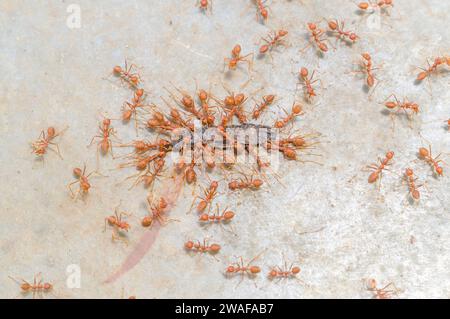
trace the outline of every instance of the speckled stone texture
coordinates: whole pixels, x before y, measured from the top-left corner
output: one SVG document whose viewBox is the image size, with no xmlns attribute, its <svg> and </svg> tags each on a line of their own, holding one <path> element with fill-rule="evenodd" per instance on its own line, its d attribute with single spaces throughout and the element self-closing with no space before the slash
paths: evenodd
<svg viewBox="0 0 450 319">
<path fill-rule="evenodd" d="M 430 167 L 417 160 L 417 149 L 431 142 L 434 154 L 442 152 L 443 159 L 449 163 L 450 135 L 443 122 L 449 117 L 449 74 L 444 72 L 419 85 L 415 84 L 416 66 L 426 66 L 426 58 L 450 53 L 449 1 L 396 0 L 390 16 L 384 14 L 379 21 L 358 15 L 353 1 L 272 0 L 268 2 L 270 15 L 266 25 L 257 22 L 253 2 L 237 0 L 214 0 L 212 12 L 200 13 L 194 0 L 146 1 L 75 1 L 81 11 L 81 28 L 69 28 L 67 7 L 73 2 L 1 0 L 0 5 L 0 59 L 2 67 L 0 82 L 1 138 L 0 199 L 0 298 L 14 298 L 19 292 L 19 286 L 7 276 L 32 280 L 34 273 L 42 272 L 43 278 L 55 284 L 54 296 L 69 298 L 120 298 L 122 293 L 143 298 L 181 297 L 188 298 L 369 298 L 373 295 L 365 289 L 364 278 L 375 278 L 381 285 L 394 282 L 402 298 L 450 297 L 450 192 L 449 165 L 444 164 L 444 178 L 433 178 Z M 289 30 L 288 46 L 272 52 L 272 58 L 255 58 L 251 81 L 244 90 L 248 94 L 259 89 L 282 97 L 266 118 L 273 117 L 292 105 L 298 80 L 296 74 L 301 65 L 317 70 L 319 79 L 317 105 L 305 105 L 306 114 L 295 126 L 301 130 L 322 132 L 321 144 L 314 150 L 323 165 L 283 161 L 279 173 L 282 185 L 274 180 L 260 191 L 219 197 L 218 202 L 235 210 L 237 215 L 232 224 L 237 236 L 214 226 L 203 229 L 198 225 L 194 214 L 186 215 L 192 200 L 191 189 L 185 188 L 171 217 L 179 219 L 162 229 L 154 246 L 136 267 L 112 284 L 101 284 L 121 264 L 143 233 L 138 221 L 145 213 L 145 190 L 139 186 L 128 192 L 129 183 L 119 183 L 134 170 L 113 170 L 119 162 L 108 156 L 100 159 L 100 171 L 107 176 L 93 179 L 90 194 L 85 201 L 72 202 L 66 187 L 73 180 L 72 169 L 85 163 L 92 169 L 96 166 L 95 147 L 86 148 L 96 131 L 101 112 L 117 119 L 122 104 L 131 95 L 111 73 L 111 68 L 127 59 L 138 65 L 151 101 L 163 105 L 159 98 L 170 83 L 193 93 L 196 81 L 204 88 L 211 86 L 215 95 L 224 96 L 222 81 L 235 92 L 247 78 L 245 67 L 224 78 L 222 62 L 236 43 L 240 43 L 244 53 L 257 51 L 260 40 L 269 30 L 280 28 Z M 307 44 L 305 23 L 333 17 L 345 20 L 347 28 L 356 30 L 362 40 L 351 47 L 332 41 L 336 48 L 320 59 L 312 49 L 299 53 Z M 50 125 L 60 129 L 70 127 L 59 140 L 63 161 L 50 152 L 43 163 L 35 160 L 28 144 Z M 110 230 L 103 232 L 104 217 L 112 213 L 121 199 L 123 209 L 133 213 L 128 245 L 111 241 Z M 405 117 L 398 117 L 393 130 L 391 120 L 380 103 L 393 92 L 400 97 L 406 96 L 420 104 L 420 112 L 410 124 Z M 266 249 L 258 261 L 264 272 L 255 280 L 226 279 L 223 274 L 225 268 L 237 255 L 249 259 Z M 363 52 L 369 52 L 373 57 L 379 84 L 371 100 L 363 87 L 364 80 L 351 72 Z M 381 189 L 368 184 L 364 168 L 389 150 L 396 154 L 392 171 L 383 176 Z M 210 236 L 224 247 L 217 257 L 188 255 L 182 248 L 186 239 Z M 283 258 L 300 266 L 302 283 L 296 280 L 272 282 L 266 278 L 269 267 L 283 263 Z M 414 169 L 424 186 L 420 202 L 412 203 L 407 199 L 408 189 L 399 176 L 408 165 Z M 73 263 L 81 268 L 81 289 L 66 288 L 66 268 Z M 132 123 L 125 125 L 117 121 L 113 123 L 122 142 L 137 138 Z M 149 134 L 140 130 L 141 138 Z"/>
</svg>

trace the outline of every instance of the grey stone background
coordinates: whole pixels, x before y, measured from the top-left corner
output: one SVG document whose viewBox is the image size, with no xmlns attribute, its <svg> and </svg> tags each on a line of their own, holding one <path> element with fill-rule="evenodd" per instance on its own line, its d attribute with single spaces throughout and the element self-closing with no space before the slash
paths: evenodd
<svg viewBox="0 0 450 319">
<path fill-rule="evenodd" d="M 185 297 L 194 298 L 277 297 L 294 298 L 370 298 L 364 286 L 364 278 L 375 278 L 382 284 L 394 282 L 401 298 L 428 297 L 448 298 L 450 294 L 449 177 L 434 178 L 429 167 L 414 160 L 419 146 L 428 146 L 419 133 L 432 143 L 434 153 L 443 152 L 449 162 L 450 138 L 443 121 L 449 117 L 449 75 L 443 73 L 420 85 L 414 85 L 416 66 L 426 66 L 426 58 L 449 52 L 449 1 L 397 0 L 390 16 L 382 15 L 379 25 L 357 15 L 353 1 L 269 0 L 270 17 L 266 25 L 257 23 L 252 1 L 214 0 L 212 12 L 200 13 L 195 0 L 147 1 L 36 1 L 1 0 L 0 5 L 0 54 L 1 164 L 0 298 L 15 298 L 20 288 L 8 276 L 32 280 L 34 273 L 42 272 L 43 278 L 55 284 L 54 296 L 80 298 L 120 298 L 122 290 L 139 298 Z M 134 171 L 111 170 L 119 163 L 106 156 L 100 160 L 100 170 L 110 177 L 93 179 L 91 192 L 86 201 L 72 201 L 65 186 L 73 180 L 72 169 L 85 163 L 92 169 L 96 164 L 95 149 L 85 147 L 96 132 L 100 112 L 119 118 L 122 104 L 131 94 L 110 75 L 112 67 L 128 59 L 138 65 L 151 99 L 157 101 L 170 81 L 191 92 L 195 89 L 195 79 L 205 89 L 211 84 L 217 95 L 224 95 L 221 80 L 237 92 L 246 78 L 245 70 L 237 70 L 229 79 L 222 76 L 223 61 L 235 43 L 241 43 L 244 53 L 257 50 L 260 39 L 272 28 L 289 30 L 289 47 L 273 51 L 273 59 L 255 59 L 251 82 L 245 91 L 250 92 L 259 88 L 282 97 L 274 112 L 290 106 L 294 98 L 297 80 L 295 74 L 302 64 L 317 70 L 323 84 L 315 107 L 306 105 L 306 114 L 295 127 L 322 132 L 322 143 L 315 152 L 321 153 L 323 166 L 284 161 L 279 172 L 284 187 L 275 182 L 258 192 L 220 197 L 218 201 L 237 211 L 233 224 L 237 237 L 219 228 L 200 229 L 193 216 L 185 214 L 191 203 L 191 189 L 185 189 L 172 216 L 180 220 L 163 228 L 154 246 L 136 267 L 112 284 L 101 284 L 122 262 L 142 235 L 138 220 L 145 212 L 144 202 L 146 191 L 139 187 L 127 192 L 128 184 L 117 184 Z M 350 48 L 340 43 L 323 58 L 318 58 L 311 49 L 301 55 L 298 50 L 305 47 L 306 22 L 332 17 L 346 20 L 348 28 L 356 30 L 362 40 Z M 421 180 L 427 180 L 420 203 L 412 204 L 406 199 L 408 190 L 395 173 L 385 174 L 380 191 L 367 183 L 368 173 L 361 170 L 389 150 L 397 153 L 393 169 L 398 175 L 408 166 L 413 167 Z M 133 212 L 129 246 L 111 242 L 110 232 L 103 233 L 103 222 L 121 199 L 125 210 Z M 40 131 L 51 125 L 59 129 L 70 126 L 59 141 L 63 160 L 49 153 L 44 163 L 36 161 L 28 144 L 38 137 Z M 417 101 L 422 109 L 410 127 L 405 117 L 397 119 L 395 131 L 380 102 L 392 93 Z M 224 268 L 236 255 L 249 259 L 267 249 L 258 261 L 264 272 L 255 280 L 226 279 L 223 275 Z M 371 100 L 363 89 L 363 80 L 350 73 L 360 54 L 367 51 L 372 54 L 380 83 Z M 202 238 L 209 235 L 224 247 L 216 260 L 209 256 L 192 256 L 182 251 L 183 242 L 189 238 Z M 293 280 L 272 283 L 265 277 L 270 266 L 283 263 L 283 256 L 303 268 L 300 277 L 306 284 Z M 72 263 L 81 267 L 81 289 L 66 288 L 66 267 Z M 77 3 L 81 10 L 81 28 L 71 29 L 66 25 L 68 5 Z M 114 122 L 119 137 L 125 142 L 135 138 L 133 126 Z"/>
</svg>

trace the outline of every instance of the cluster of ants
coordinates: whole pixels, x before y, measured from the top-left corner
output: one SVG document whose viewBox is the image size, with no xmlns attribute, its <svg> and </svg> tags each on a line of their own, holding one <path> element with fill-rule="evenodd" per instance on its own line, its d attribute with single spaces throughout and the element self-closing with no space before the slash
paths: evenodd
<svg viewBox="0 0 450 319">
<path fill-rule="evenodd" d="M 220 98 L 203 89 L 196 90 L 196 96 L 174 86 L 175 92 L 167 89 L 170 99 L 162 98 L 166 108 L 148 102 L 147 92 L 141 86 L 141 77 L 136 66 L 125 61 L 125 67 L 115 66 L 111 72 L 132 90 L 132 98 L 123 104 L 121 120 L 125 123 L 133 120 L 137 134 L 141 124 L 149 131 L 157 133 L 158 137 L 153 141 L 141 139 L 115 145 L 119 147 L 132 147 L 132 152 L 123 156 L 126 161 L 120 164 L 119 168 L 134 167 L 138 173 L 127 178 L 134 179 L 131 188 L 141 184 L 150 190 L 147 200 L 148 212 L 141 220 L 142 227 L 149 228 L 158 223 L 162 226 L 173 220 L 166 217 L 173 199 L 162 196 L 154 200 L 153 191 L 156 181 L 162 176 L 169 160 L 168 155 L 176 152 L 183 156 L 193 151 L 194 155 L 188 160 L 182 156 L 173 165 L 174 171 L 187 185 L 196 185 L 200 166 L 206 171 L 212 172 L 217 166 L 226 177 L 236 165 L 236 159 L 227 157 L 226 152 L 205 142 L 195 143 L 191 140 L 183 141 L 181 148 L 177 146 L 180 129 L 194 134 L 198 121 L 203 129 L 215 128 L 219 135 L 230 145 L 234 154 L 244 153 L 253 157 L 256 163 L 251 175 L 235 169 L 241 176 L 228 181 L 228 191 L 257 191 L 266 183 L 266 176 L 263 172 L 271 167 L 250 144 L 240 142 L 227 131 L 232 128 L 278 129 L 281 134 L 281 138 L 258 141 L 257 146 L 269 151 L 278 151 L 285 159 L 307 162 L 299 156 L 306 154 L 318 144 L 318 134 L 289 134 L 298 116 L 304 115 L 303 106 L 295 101 L 285 116 L 278 118 L 269 126 L 256 123 L 278 98 L 273 94 L 263 95 L 259 102 L 244 93 L 234 93 L 227 89 L 227 96 Z M 198 223 L 228 225 L 237 214 L 227 208 L 220 210 L 218 203 L 215 214 L 211 212 L 221 182 L 209 179 L 210 183 L 202 188 L 203 194 L 195 196 L 191 206 L 190 212 L 197 201 Z M 329 50 L 329 36 L 335 37 L 337 41 L 344 41 L 351 45 L 360 39 L 355 32 L 346 30 L 344 21 L 326 20 L 327 28 L 323 29 L 316 23 L 307 23 L 310 44 L 300 52 L 314 46 L 319 54 L 326 54 Z M 112 119 L 105 117 L 99 125 L 99 133 L 93 137 L 89 146 L 97 140 L 97 163 L 100 154 L 113 154 L 113 138 L 117 132 L 111 125 Z M 58 131 L 50 126 L 32 145 L 33 153 L 42 159 L 49 149 L 62 157 L 55 139 L 65 131 Z M 96 174 L 101 175 L 97 170 L 87 173 L 85 168 L 73 168 L 73 174 L 76 180 L 67 186 L 74 200 L 89 193 L 91 175 Z M 117 206 L 114 215 L 105 217 L 105 231 L 108 224 L 113 229 L 112 240 L 121 240 L 132 226 L 123 218 L 131 214 L 119 212 Z M 242 63 L 247 63 L 250 73 L 253 61 L 253 53 L 243 54 L 241 45 L 236 44 L 231 51 L 231 56 L 224 59 L 225 64 L 232 73 Z M 320 80 L 314 78 L 316 70 L 311 73 L 306 67 L 301 67 L 298 76 L 304 91 L 304 100 L 310 103 L 317 94 L 314 84 Z M 261 268 L 253 263 L 261 254 L 245 263 L 240 256 L 238 261 L 225 269 L 225 274 L 230 275 L 236 274 L 254 276 L 261 272 Z M 288 30 L 270 31 L 259 49 L 260 56 L 269 53 L 279 45 L 284 45 Z M 222 245 L 204 240 L 188 240 L 183 244 L 187 252 L 218 254 Z M 419 113 L 419 105 L 406 99 L 402 101 L 392 94 L 384 103 L 385 107 L 394 112 Z M 368 53 L 362 53 L 358 73 L 365 74 L 366 85 L 371 89 L 377 81 L 372 56 Z M 270 279 L 297 278 L 301 268 L 295 265 L 287 266 L 286 261 L 283 267 L 272 267 L 267 274 Z M 378 181 L 393 159 L 395 152 L 389 151 L 379 164 L 373 164 L 368 167 L 373 170 L 368 179 L 369 184 Z M 429 164 L 438 176 L 444 175 L 439 156 L 433 157 L 431 147 L 419 149 L 419 157 Z M 379 289 L 375 280 L 370 278 L 366 288 L 377 298 L 383 299 L 391 297 L 396 291 L 391 283 Z M 450 57 L 440 57 L 435 59 L 433 64 L 418 74 L 416 80 L 420 82 L 435 74 L 442 65 L 450 66 Z M 377 10 L 383 12 L 393 7 L 393 1 L 384 0 L 375 2 L 362 2 L 356 5 L 363 12 L 372 13 Z M 419 201 L 420 195 L 413 170 L 408 167 L 404 173 L 411 198 Z M 20 288 L 25 292 L 50 291 L 53 285 L 35 280 L 33 284 L 23 281 Z M 265 1 L 256 0 L 257 18 L 264 23 L 270 17 Z M 211 9 L 211 1 L 199 0 L 200 10 Z M 247 105 L 251 98 L 255 103 L 251 111 Z M 200 161 L 195 155 L 198 151 L 202 152 Z M 73 184 L 79 184 L 76 191 L 72 190 Z M 216 158 L 227 158 L 219 164 Z M 450 130 L 450 118 L 447 122 Z"/>
</svg>

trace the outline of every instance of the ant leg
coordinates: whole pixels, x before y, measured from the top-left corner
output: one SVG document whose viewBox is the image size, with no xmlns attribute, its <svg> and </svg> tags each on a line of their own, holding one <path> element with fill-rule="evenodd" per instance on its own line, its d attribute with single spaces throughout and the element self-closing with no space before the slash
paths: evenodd
<svg viewBox="0 0 450 319">
<path fill-rule="evenodd" d="M 79 182 L 78 180 L 73 182 L 69 184 L 68 185 L 68 189 L 70 190 L 72 198 L 74 198 L 75 194 L 73 192 L 71 185 L 75 184 L 75 183 Z"/>
</svg>

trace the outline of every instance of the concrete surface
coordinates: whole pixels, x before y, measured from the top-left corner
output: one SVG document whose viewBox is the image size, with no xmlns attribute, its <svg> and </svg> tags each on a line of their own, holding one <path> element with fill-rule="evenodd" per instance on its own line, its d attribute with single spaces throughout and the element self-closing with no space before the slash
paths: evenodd
<svg viewBox="0 0 450 319">
<path fill-rule="evenodd" d="M 449 1 L 396 1 L 390 16 L 383 16 L 379 26 L 358 16 L 353 1 L 270 0 L 270 17 L 266 26 L 257 22 L 251 1 L 213 0 L 213 11 L 202 14 L 195 6 L 196 0 L 143 1 L 76 1 L 81 10 L 81 28 L 70 29 L 66 24 L 68 1 L 30 1 L 2 0 L 0 6 L 2 75 L 0 79 L 1 149 L 0 298 L 15 298 L 20 288 L 9 276 L 31 280 L 35 273 L 42 272 L 43 278 L 55 284 L 54 294 L 45 297 L 102 298 L 121 298 L 121 291 L 142 298 L 184 297 L 195 298 L 281 297 L 290 298 L 371 298 L 371 294 L 365 290 L 363 278 L 375 278 L 382 284 L 394 282 L 401 298 L 428 297 L 448 298 L 450 294 L 450 210 L 449 175 L 436 179 L 427 165 L 414 161 L 419 146 L 426 145 L 419 132 L 432 144 L 435 153 L 450 153 L 450 136 L 443 123 L 449 116 L 449 75 L 444 73 L 431 79 L 431 93 L 428 84 L 414 85 L 414 66 L 426 65 L 425 58 L 450 52 Z M 313 130 L 323 133 L 322 143 L 317 150 L 324 166 L 284 161 L 279 173 L 286 188 L 275 183 L 256 193 L 220 197 L 219 202 L 234 209 L 238 215 L 233 223 L 237 238 L 218 228 L 200 229 L 192 215 L 185 214 L 191 203 L 191 190 L 186 188 L 172 216 L 180 220 L 163 228 L 154 246 L 137 266 L 113 284 L 101 284 L 124 260 L 144 231 L 137 219 L 145 214 L 145 190 L 139 187 L 127 192 L 128 184 L 117 184 L 134 170 L 110 170 L 119 163 L 108 157 L 100 159 L 100 169 L 109 177 L 93 179 L 91 192 L 86 201 L 72 201 L 65 186 L 73 180 L 71 169 L 86 162 L 90 169 L 96 166 L 95 148 L 85 148 L 96 131 L 100 111 L 119 118 L 121 104 L 131 96 L 110 74 L 112 68 L 126 58 L 140 66 L 145 88 L 151 90 L 150 100 L 158 101 L 169 81 L 192 92 L 195 88 L 194 77 L 203 88 L 212 83 L 215 93 L 222 96 L 221 79 L 236 91 L 246 77 L 243 69 L 223 80 L 223 60 L 235 43 L 241 43 L 244 53 L 257 50 L 259 40 L 272 28 L 288 29 L 290 46 L 273 52 L 273 59 L 255 59 L 253 77 L 245 92 L 262 88 L 283 97 L 278 106 L 290 107 L 295 93 L 296 73 L 301 65 L 317 68 L 323 84 L 316 107 L 306 106 L 306 116 L 295 125 L 299 128 Z M 305 23 L 323 18 L 345 19 L 349 29 L 356 29 L 362 40 L 351 48 L 340 44 L 323 58 L 318 58 L 311 49 L 301 56 L 299 49 L 305 47 Z M 393 170 L 399 174 L 407 166 L 412 166 L 427 186 L 421 189 L 423 197 L 419 203 L 411 204 L 405 199 L 407 188 L 393 172 L 384 176 L 380 192 L 367 182 L 368 173 L 361 170 L 389 150 L 396 152 Z M 395 131 L 379 103 L 392 93 L 406 95 L 420 104 L 421 110 L 410 128 L 406 119 L 397 120 Z M 29 143 L 38 137 L 40 131 L 50 125 L 69 128 L 59 141 L 63 160 L 51 153 L 40 163 L 30 152 Z M 121 199 L 125 210 L 132 212 L 129 245 L 111 242 L 110 231 L 102 233 L 104 217 L 111 213 Z M 267 249 L 258 261 L 264 272 L 255 280 L 225 279 L 222 272 L 234 256 L 252 257 Z M 371 102 L 362 87 L 364 81 L 349 72 L 361 53 L 367 51 L 372 54 L 375 65 L 383 65 L 376 73 L 380 82 Z M 192 256 L 182 251 L 183 242 L 189 238 L 202 238 L 209 235 L 224 247 L 216 260 L 209 256 Z M 306 284 L 293 280 L 276 283 L 264 278 L 270 265 L 282 264 L 283 256 L 303 268 L 300 277 Z M 66 288 L 66 268 L 73 263 L 81 268 L 81 289 Z M 125 142 L 135 138 L 133 126 L 114 122 L 119 137 Z M 299 234 L 320 229 L 317 233 Z"/>
</svg>

